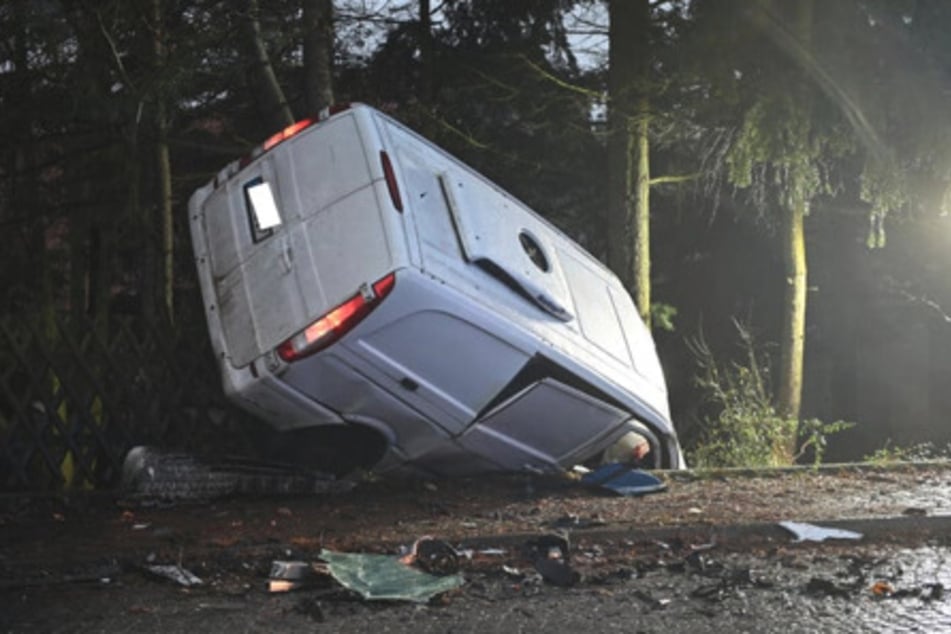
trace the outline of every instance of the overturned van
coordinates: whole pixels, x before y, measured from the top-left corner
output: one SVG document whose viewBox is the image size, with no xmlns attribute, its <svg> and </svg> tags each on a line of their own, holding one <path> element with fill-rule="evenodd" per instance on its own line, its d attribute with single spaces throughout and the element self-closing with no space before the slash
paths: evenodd
<svg viewBox="0 0 951 634">
<path fill-rule="evenodd" d="M 624 288 L 604 266 L 522 203 L 423 138 L 371 107 L 353 104 L 298 123 L 271 138 L 247 158 L 233 163 L 192 196 L 189 207 L 191 233 L 209 330 L 227 396 L 280 431 L 298 458 L 334 456 L 348 466 L 348 454 L 378 471 L 417 469 L 442 476 L 505 470 L 559 470 L 591 459 L 632 431 L 650 442 L 649 467 L 679 468 L 683 460 L 669 414 L 664 380 L 651 337 Z"/>
</svg>

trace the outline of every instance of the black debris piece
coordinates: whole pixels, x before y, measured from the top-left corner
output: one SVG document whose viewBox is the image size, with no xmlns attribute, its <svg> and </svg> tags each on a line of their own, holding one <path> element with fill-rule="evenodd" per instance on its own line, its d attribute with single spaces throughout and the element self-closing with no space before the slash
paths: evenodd
<svg viewBox="0 0 951 634">
<path fill-rule="evenodd" d="M 853 592 L 853 588 L 842 586 L 837 584 L 831 580 L 819 577 L 811 577 L 804 589 L 805 594 L 816 597 L 850 597 Z"/>
</svg>

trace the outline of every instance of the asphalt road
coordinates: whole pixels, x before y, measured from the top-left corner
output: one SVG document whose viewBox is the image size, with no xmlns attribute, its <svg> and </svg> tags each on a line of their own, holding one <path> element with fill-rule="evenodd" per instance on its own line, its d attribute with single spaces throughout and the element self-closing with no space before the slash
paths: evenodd
<svg viewBox="0 0 951 634">
<path fill-rule="evenodd" d="M 420 632 L 727 632 L 951 632 L 951 602 L 937 587 L 951 587 L 947 566 L 948 547 L 933 545 L 908 549 L 889 547 L 816 547 L 728 553 L 707 552 L 706 570 L 685 566 L 675 557 L 647 565 L 648 558 L 631 557 L 627 565 L 612 565 L 568 588 L 547 584 L 530 573 L 520 580 L 497 569 L 465 573 L 466 584 L 459 590 L 425 604 L 363 601 L 346 592 L 331 588 L 311 588 L 284 594 L 268 594 L 260 577 L 216 570 L 212 561 L 196 567 L 207 583 L 191 590 L 131 571 L 98 580 L 6 589 L 0 596 L 0 630 L 10 632 Z M 892 596 L 876 595 L 873 589 L 877 583 L 889 586 Z"/>
<path fill-rule="evenodd" d="M 71 501 L 6 498 L 0 517 L 0 632 L 568 632 L 951 632 L 951 518 L 945 513 L 951 470 L 945 465 L 891 469 L 862 469 L 670 477 L 668 491 L 644 498 L 611 498 L 564 483 L 517 478 L 445 483 L 378 483 L 333 498 L 232 500 L 182 509 L 120 509 L 107 497 Z M 273 560 L 317 561 L 321 549 L 394 554 L 423 534 L 434 534 L 474 554 L 459 560 L 463 586 L 424 603 L 363 600 L 325 575 L 317 575 L 299 590 L 269 594 L 266 581 Z M 554 532 L 568 533 L 571 578 L 540 574 L 526 542 Z M 857 530 L 862 540 L 798 543 L 775 522 L 788 519 Z M 146 571 L 146 565 L 177 562 L 203 581 L 189 589 Z"/>
</svg>

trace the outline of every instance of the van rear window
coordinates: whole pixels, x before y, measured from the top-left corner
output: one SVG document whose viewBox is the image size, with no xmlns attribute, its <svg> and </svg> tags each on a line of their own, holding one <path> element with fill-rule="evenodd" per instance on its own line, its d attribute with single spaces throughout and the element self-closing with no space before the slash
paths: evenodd
<svg viewBox="0 0 951 634">
<path fill-rule="evenodd" d="M 282 223 L 279 210 L 270 185 L 259 176 L 244 184 L 245 199 L 252 236 L 255 243 L 262 241 L 274 233 L 274 228 Z"/>
</svg>

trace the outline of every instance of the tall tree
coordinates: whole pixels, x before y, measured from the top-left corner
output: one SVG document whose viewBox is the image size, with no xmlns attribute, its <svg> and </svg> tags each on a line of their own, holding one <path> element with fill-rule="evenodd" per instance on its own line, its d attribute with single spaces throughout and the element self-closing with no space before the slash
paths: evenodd
<svg viewBox="0 0 951 634">
<path fill-rule="evenodd" d="M 806 309 L 807 265 L 804 223 L 811 202 L 826 186 L 821 166 L 832 146 L 832 135 L 820 125 L 815 112 L 816 90 L 805 71 L 795 60 L 810 60 L 814 11 L 813 0 L 805 0 L 783 7 L 771 1 L 757 3 L 748 15 L 762 38 L 756 40 L 761 47 L 760 68 L 744 69 L 754 79 L 747 88 L 756 93 L 749 98 L 739 131 L 726 157 L 730 182 L 740 187 L 758 187 L 757 195 L 774 183 L 777 189 L 775 221 L 778 229 L 784 265 L 784 301 L 780 364 L 776 400 L 777 412 L 786 419 L 798 420 L 801 407 Z M 789 437 L 775 450 L 791 461 L 798 433 L 794 428 Z M 763 59 L 773 64 L 764 68 Z M 768 55 L 777 48 L 779 55 Z"/>
<path fill-rule="evenodd" d="M 244 19 L 245 43 L 249 55 L 251 84 L 254 88 L 254 93 L 261 95 L 261 109 L 266 121 L 270 122 L 274 129 L 279 129 L 294 123 L 294 116 L 282 86 L 279 82 L 266 47 L 260 20 L 260 6 L 258 0 L 246 0 L 246 14 Z"/>
<path fill-rule="evenodd" d="M 694 16 L 709 29 L 702 51 L 714 94 L 727 97 L 737 113 L 737 126 L 719 138 L 727 140 L 721 154 L 728 182 L 749 192 L 752 205 L 777 233 L 784 266 L 781 348 L 775 406 L 778 414 L 790 422 L 788 435 L 775 450 L 780 458 L 789 461 L 795 455 L 802 398 L 808 288 L 806 222 L 811 209 L 822 196 L 834 194 L 847 178 L 858 145 L 875 133 L 863 124 L 865 116 L 829 74 L 828 50 L 820 54 L 816 47 L 863 28 L 857 12 L 823 10 L 824 21 L 817 21 L 815 0 L 785 3 L 772 0 L 754 2 L 695 2 Z M 866 80 L 874 76 L 872 68 L 863 67 Z M 867 145 L 876 146 L 873 138 Z"/>
<path fill-rule="evenodd" d="M 651 10 L 649 0 L 609 0 L 609 69 L 608 76 L 609 106 L 608 165 L 609 181 L 608 264 L 631 291 L 642 318 L 649 326 L 651 321 L 650 270 L 650 210 L 649 205 L 650 181 L 650 106 L 649 93 L 650 71 L 650 30 Z"/>
<path fill-rule="evenodd" d="M 303 48 L 305 99 L 308 112 L 315 113 L 334 102 L 332 71 L 334 34 L 333 21 L 333 0 L 303 0 Z"/>
<path fill-rule="evenodd" d="M 657 311 L 659 327 L 672 328 L 672 310 L 656 311 L 663 306 L 652 301 L 651 192 L 654 187 L 688 182 L 696 178 L 698 160 L 687 151 L 673 149 L 688 145 L 697 128 L 692 116 L 695 83 L 674 54 L 683 36 L 685 10 L 690 3 L 608 0 L 609 25 L 608 112 L 608 206 L 609 212 L 607 262 L 630 290 L 643 320 L 650 326 Z M 658 148 L 664 149 L 662 170 L 655 169 L 650 155 L 658 153 Z M 660 170 L 663 175 L 651 175 Z"/>
<path fill-rule="evenodd" d="M 159 274 L 162 303 L 167 319 L 174 320 L 174 238 L 172 172 L 168 139 L 167 89 L 165 83 L 167 50 L 166 41 L 167 36 L 163 6 L 163 0 L 150 0 L 150 19 L 148 24 L 152 53 L 152 80 L 154 140 L 154 153 L 156 169 L 156 203 L 158 222 L 161 237 Z"/>
<path fill-rule="evenodd" d="M 54 331 L 53 322 L 55 303 L 52 280 L 53 273 L 46 244 L 46 231 L 50 220 L 40 211 L 37 160 L 37 144 L 33 133 L 37 127 L 32 110 L 21 106 L 21 110 L 14 114 L 16 125 L 9 133 L 12 138 L 13 158 L 9 171 L 12 175 L 9 193 L 9 204 L 16 214 L 26 219 L 23 234 L 29 249 L 36 256 L 33 283 L 39 298 L 35 307 L 41 318 L 40 323 L 43 331 L 52 338 Z M 18 104 L 29 104 L 33 102 L 35 86 L 37 78 L 29 63 L 30 50 L 37 45 L 32 39 L 27 0 L 18 0 L 8 9 L 13 27 L 11 59 L 13 81 L 11 93 Z"/>
<path fill-rule="evenodd" d="M 419 36 L 420 78 L 419 82 L 420 96 L 424 105 L 430 106 L 434 97 L 434 40 L 432 30 L 432 10 L 430 0 L 419 0 Z"/>
</svg>

